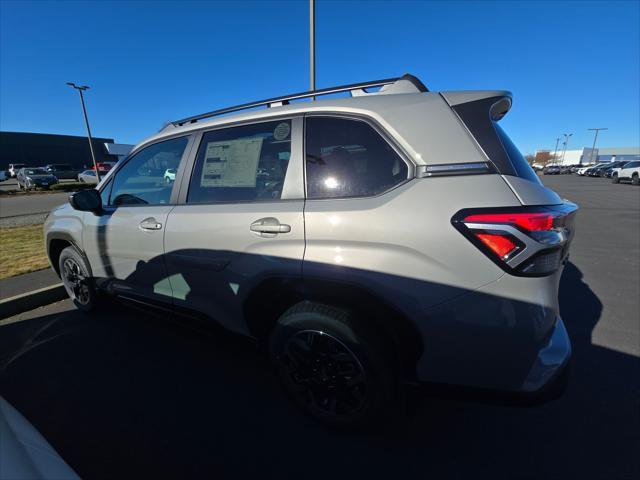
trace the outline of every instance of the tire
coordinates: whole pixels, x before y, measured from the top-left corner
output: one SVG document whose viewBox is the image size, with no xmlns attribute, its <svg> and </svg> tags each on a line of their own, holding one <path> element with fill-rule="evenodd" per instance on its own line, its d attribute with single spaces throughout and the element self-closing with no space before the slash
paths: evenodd
<svg viewBox="0 0 640 480">
<path fill-rule="evenodd" d="M 640 185 L 640 177 L 638 173 L 634 173 L 632 176 L 632 184 L 635 185 Z"/>
<path fill-rule="evenodd" d="M 67 293 L 78 309 L 89 312 L 95 309 L 99 302 L 98 293 L 95 288 L 85 261 L 81 254 L 74 247 L 70 246 L 62 250 L 59 260 L 59 270 L 62 281 Z"/>
<path fill-rule="evenodd" d="M 305 301 L 294 306 L 285 312 L 278 321 L 271 337 L 270 355 L 278 376 L 288 396 L 308 414 L 328 426 L 340 429 L 355 429 L 370 426 L 380 422 L 387 414 L 391 413 L 398 397 L 398 378 L 392 355 L 377 332 L 348 312 L 334 307 Z"/>
<path fill-rule="evenodd" d="M 619 177 L 617 173 L 614 173 L 612 176 L 612 183 L 617 184 L 620 182 Z"/>
</svg>

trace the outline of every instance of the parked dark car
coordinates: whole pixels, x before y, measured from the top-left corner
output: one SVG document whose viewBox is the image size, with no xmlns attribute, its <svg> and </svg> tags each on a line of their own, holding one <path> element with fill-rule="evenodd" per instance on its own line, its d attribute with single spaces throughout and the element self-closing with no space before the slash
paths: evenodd
<svg viewBox="0 0 640 480">
<path fill-rule="evenodd" d="M 58 179 L 52 174 L 48 172 L 43 168 L 21 168 L 18 172 L 16 176 L 19 188 L 29 190 L 38 187 L 48 189 L 50 186 L 58 183 Z"/>
<path fill-rule="evenodd" d="M 599 176 L 599 170 L 607 166 L 609 164 L 598 164 L 585 172 L 585 175 L 590 176 L 596 177 Z"/>
<path fill-rule="evenodd" d="M 547 166 L 542 172 L 546 175 L 556 175 L 561 174 L 561 169 L 559 166 L 551 165 L 553 166 Z"/>
<path fill-rule="evenodd" d="M 49 164 L 44 167 L 47 172 L 53 175 L 59 179 L 76 179 L 79 170 L 73 168 L 70 164 Z"/>
<path fill-rule="evenodd" d="M 611 178 L 611 175 L 613 171 L 613 169 L 623 167 L 627 162 L 623 161 L 619 161 L 617 162 L 610 162 L 612 163 L 606 165 L 600 169 L 598 171 L 598 176 L 602 177 Z"/>
</svg>

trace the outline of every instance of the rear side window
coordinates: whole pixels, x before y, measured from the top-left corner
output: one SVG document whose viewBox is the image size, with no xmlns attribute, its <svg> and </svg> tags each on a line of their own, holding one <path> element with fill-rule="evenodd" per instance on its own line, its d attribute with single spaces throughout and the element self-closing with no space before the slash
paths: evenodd
<svg viewBox="0 0 640 480">
<path fill-rule="evenodd" d="M 366 122 L 358 120 L 328 117 L 307 117 L 305 129 L 307 197 L 311 199 L 361 197 L 377 195 L 406 180 L 408 173 L 407 165 L 387 142 Z"/>
<path fill-rule="evenodd" d="M 165 181 L 164 172 L 169 168 L 177 168 L 181 160 L 188 141 L 188 137 L 181 137 L 157 143 L 142 149 L 131 158 L 127 162 L 116 174 L 111 183 L 110 205 L 116 206 L 145 204 L 156 205 L 169 203 L 173 184 Z"/>
<path fill-rule="evenodd" d="M 186 203 L 244 202 L 257 201 L 272 201 L 280 199 L 291 152 L 291 120 L 280 120 L 211 131 L 205 133 L 199 148 L 189 187 Z"/>
<path fill-rule="evenodd" d="M 539 179 L 519 150 L 513 143 L 503 129 L 498 125 L 498 121 L 492 117 L 492 110 L 494 105 L 498 105 L 502 99 L 498 97 L 492 97 L 456 105 L 452 108 L 459 116 L 500 174 L 517 176 L 533 182 L 540 183 Z"/>
<path fill-rule="evenodd" d="M 539 182 L 539 179 L 520 151 L 511 140 L 504 130 L 500 126 L 497 122 L 493 122 L 495 129 L 502 144 L 510 160 L 512 165 L 516 172 L 516 176 L 526 179 L 530 181 Z"/>
</svg>

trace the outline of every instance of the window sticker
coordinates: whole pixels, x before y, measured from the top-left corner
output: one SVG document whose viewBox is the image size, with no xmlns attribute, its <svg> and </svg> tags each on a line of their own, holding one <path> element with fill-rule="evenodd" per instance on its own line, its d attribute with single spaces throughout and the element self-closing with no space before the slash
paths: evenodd
<svg viewBox="0 0 640 480">
<path fill-rule="evenodd" d="M 278 124 L 274 130 L 273 135 L 275 140 L 280 141 L 284 140 L 289 137 L 290 131 L 290 126 L 289 122 L 282 122 Z"/>
<path fill-rule="evenodd" d="M 258 162 L 260 157 L 263 140 L 262 136 L 215 142 L 208 142 L 206 149 L 200 184 L 203 187 L 255 187 Z"/>
</svg>

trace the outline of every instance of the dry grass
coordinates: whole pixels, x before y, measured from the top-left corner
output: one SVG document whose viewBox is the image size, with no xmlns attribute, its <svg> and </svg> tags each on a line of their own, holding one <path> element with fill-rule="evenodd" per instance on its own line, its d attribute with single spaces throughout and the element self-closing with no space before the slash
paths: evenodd
<svg viewBox="0 0 640 480">
<path fill-rule="evenodd" d="M 0 228 L 0 279 L 6 278 L 46 268 L 49 266 L 44 247 L 43 234 L 43 229 L 42 225 L 30 225 L 25 226 L 6 228 Z"/>
</svg>

